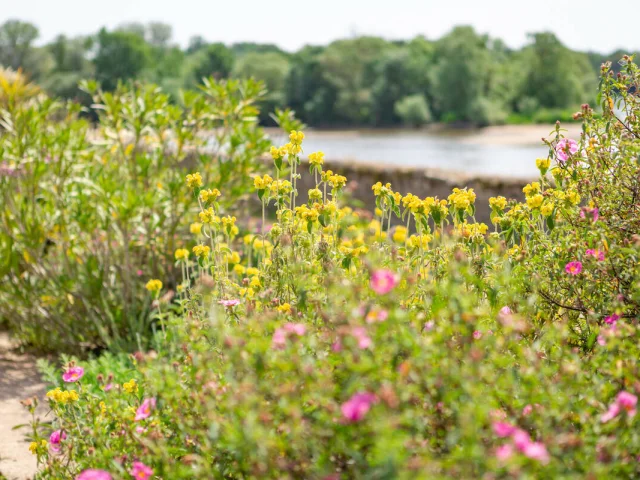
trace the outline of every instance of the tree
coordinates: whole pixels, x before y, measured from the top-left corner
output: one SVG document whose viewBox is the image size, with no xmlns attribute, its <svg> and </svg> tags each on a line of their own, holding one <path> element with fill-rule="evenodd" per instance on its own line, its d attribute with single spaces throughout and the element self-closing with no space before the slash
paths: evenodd
<svg viewBox="0 0 640 480">
<path fill-rule="evenodd" d="M 523 52 L 526 56 L 529 67 L 526 81 L 524 86 L 523 95 L 535 98 L 540 106 L 550 108 L 568 108 L 580 103 L 589 98 L 587 91 L 596 86 L 594 80 L 587 55 L 568 50 L 551 32 L 530 34 L 529 38 L 534 42 Z"/>
<path fill-rule="evenodd" d="M 97 52 L 94 60 L 96 79 L 101 82 L 104 89 L 111 90 L 115 88 L 119 80 L 126 80 L 139 77 L 149 65 L 150 59 L 150 51 L 149 46 L 142 37 L 134 33 L 123 31 L 108 32 L 104 28 L 98 33 Z"/>
<path fill-rule="evenodd" d="M 265 96 L 261 110 L 261 120 L 266 121 L 269 119 L 269 115 L 275 108 L 284 107 L 286 101 L 285 90 L 285 86 L 289 70 L 289 63 L 287 58 L 282 54 L 274 52 L 259 53 L 257 52 L 252 52 L 244 55 L 237 61 L 233 69 L 233 76 L 239 78 L 252 78 L 264 82 L 267 89 L 267 95 Z"/>
<path fill-rule="evenodd" d="M 161 22 L 151 22 L 147 27 L 147 40 L 152 46 L 166 48 L 168 46 L 173 34 L 172 26 Z"/>
<path fill-rule="evenodd" d="M 435 98 L 438 102 L 434 105 L 441 117 L 462 121 L 474 121 L 471 107 L 479 98 L 487 93 L 489 75 L 491 59 L 487 46 L 488 38 L 475 33 L 472 27 L 456 27 L 448 34 L 439 40 L 436 44 L 435 56 L 438 60 L 434 73 Z"/>
<path fill-rule="evenodd" d="M 227 78 L 231 72 L 233 66 L 234 60 L 233 54 L 230 49 L 221 43 L 213 43 L 197 51 L 194 55 L 192 67 L 192 73 L 196 83 L 200 83 L 202 79 L 211 76 L 218 78 Z"/>
<path fill-rule="evenodd" d="M 0 28 L 0 65 L 14 69 L 24 67 L 29 55 L 33 53 L 32 43 L 38 38 L 39 34 L 37 27 L 30 23 L 17 20 L 7 20 Z"/>
<path fill-rule="evenodd" d="M 395 103 L 394 108 L 395 113 L 400 117 L 405 125 L 409 126 L 418 127 L 430 122 L 431 120 L 431 114 L 428 107 L 427 102 L 423 94 L 414 94 L 403 98 Z"/>
</svg>

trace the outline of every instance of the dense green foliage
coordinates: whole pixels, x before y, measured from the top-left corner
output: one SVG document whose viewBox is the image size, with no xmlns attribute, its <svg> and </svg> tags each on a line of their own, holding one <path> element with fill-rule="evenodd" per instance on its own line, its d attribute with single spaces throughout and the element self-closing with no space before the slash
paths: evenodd
<svg viewBox="0 0 640 480">
<path fill-rule="evenodd" d="M 167 277 L 143 277 L 159 325 L 153 338 L 154 350 L 141 351 L 128 358 L 109 356 L 90 361 L 62 358 L 62 372 L 52 365 L 43 367 L 53 387 L 46 400 L 53 414 L 49 423 L 34 421 L 32 449 L 41 466 L 39 478 L 116 479 L 302 478 L 339 479 L 400 478 L 637 478 L 640 474 L 640 416 L 636 415 L 640 385 L 640 183 L 640 69 L 626 56 L 619 76 L 603 65 L 597 118 L 589 105 L 582 105 L 583 130 L 579 139 L 566 138 L 559 123 L 549 143 L 549 156 L 535 160 L 541 177 L 524 188 L 525 202 L 491 197 L 493 232 L 474 219 L 476 195 L 470 188 L 455 189 L 447 199 L 421 198 L 378 183 L 372 187 L 378 209 L 374 212 L 351 209 L 344 194 L 347 178 L 323 168 L 322 152 L 311 153 L 308 173 L 299 167 L 305 134 L 292 130 L 287 145 L 270 148 L 274 163 L 273 175 L 254 175 L 253 192 L 276 222 L 245 233 L 239 228 L 251 222 L 225 200 L 227 189 L 194 171 L 176 189 L 189 192 L 198 203 L 184 213 L 201 226 L 176 239 L 174 257 L 181 274 L 176 299 L 165 298 Z M 300 175 L 312 175 L 317 185 L 301 205 L 296 187 Z M 254 143 L 241 135 L 232 146 Z M 392 217 L 399 217 L 404 224 L 389 229 Z"/>
<path fill-rule="evenodd" d="M 155 86 L 121 87 L 112 92 L 101 91 L 93 81 L 83 84 L 99 123 L 91 126 L 85 118 L 79 118 L 79 104 L 67 104 L 44 97 L 34 97 L 33 86 L 25 85 L 21 75 L 0 76 L 0 85 L 10 85 L 0 96 L 0 105 L 7 107 L 0 114 L 0 322 L 8 322 L 21 341 L 44 350 L 72 350 L 105 347 L 129 349 L 145 346 L 152 323 L 149 298 L 138 284 L 140 276 L 160 276 L 169 284 L 179 276 L 171 261 L 177 238 L 189 230 L 186 212 L 196 203 L 181 187 L 186 168 L 198 168 L 210 184 L 225 187 L 227 203 L 239 202 L 247 197 L 244 186 L 260 166 L 256 160 L 269 144 L 258 125 L 256 104 L 264 93 L 262 85 L 253 81 L 207 81 L 200 92 L 187 91 L 181 96 L 181 106 L 170 103 L 168 95 Z"/>
<path fill-rule="evenodd" d="M 412 106 L 415 112 L 417 95 L 425 97 L 428 117 L 435 121 L 467 123 L 482 125 L 507 122 L 524 123 L 560 116 L 569 119 L 581 103 L 594 101 L 597 72 L 602 62 L 619 58 L 620 54 L 604 55 L 571 51 L 551 33 L 535 33 L 521 50 L 510 49 L 499 40 L 477 33 L 470 27 L 458 27 L 436 41 L 418 37 L 405 41 L 390 41 L 374 37 L 359 37 L 335 41 L 326 46 L 307 46 L 294 53 L 285 52 L 270 44 L 241 43 L 228 46 L 194 37 L 185 50 L 171 43 L 171 27 L 160 23 L 123 25 L 114 31 L 100 30 L 96 35 L 80 38 L 60 37 L 41 47 L 33 46 L 39 32 L 36 27 L 26 22 L 10 21 L 0 27 L 0 65 L 16 69 L 20 67 L 55 97 L 84 98 L 77 88 L 78 80 L 95 77 L 106 91 L 114 89 L 119 81 L 133 78 L 157 83 L 178 102 L 180 88 L 195 88 L 204 78 L 253 77 L 266 83 L 270 93 L 263 99 L 262 112 L 288 107 L 295 110 L 299 118 L 312 126 L 327 127 L 367 126 L 384 127 L 425 122 L 407 121 L 395 106 L 408 96 L 414 98 Z M 260 120 L 269 123 L 266 113 Z M 421 112 L 426 105 L 419 101 Z"/>
</svg>

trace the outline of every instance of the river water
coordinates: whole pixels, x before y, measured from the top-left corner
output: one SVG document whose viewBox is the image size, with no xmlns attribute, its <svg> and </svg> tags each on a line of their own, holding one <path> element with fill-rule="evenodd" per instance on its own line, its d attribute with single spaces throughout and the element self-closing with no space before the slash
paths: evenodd
<svg viewBox="0 0 640 480">
<path fill-rule="evenodd" d="M 373 163 L 391 166 L 434 167 L 445 170 L 504 177 L 536 177 L 538 173 L 535 164 L 535 158 L 547 157 L 548 149 L 541 141 L 535 126 L 529 127 L 531 131 L 516 128 L 517 135 L 513 136 L 514 130 L 508 127 L 497 127 L 503 130 L 469 131 L 431 132 L 427 131 L 348 131 L 334 132 L 306 130 L 303 146 L 305 154 L 321 150 L 325 153 L 325 159 L 335 161 Z M 283 135 L 272 136 L 274 143 L 287 141 Z M 548 127 L 542 127 L 546 135 L 549 131 Z"/>
</svg>

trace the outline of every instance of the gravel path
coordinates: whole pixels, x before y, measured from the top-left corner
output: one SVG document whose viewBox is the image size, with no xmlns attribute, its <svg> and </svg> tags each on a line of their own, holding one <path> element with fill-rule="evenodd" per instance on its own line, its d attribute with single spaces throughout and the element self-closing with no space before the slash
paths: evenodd
<svg viewBox="0 0 640 480">
<path fill-rule="evenodd" d="M 36 366 L 36 360 L 33 356 L 21 354 L 14 350 L 13 345 L 7 333 L 0 331 L 0 479 L 15 480 L 31 480 L 36 472 L 36 459 L 28 450 L 29 443 L 25 438 L 28 429 L 12 430 L 15 425 L 24 424 L 30 422 L 30 413 L 21 405 L 20 401 L 37 395 L 41 403 L 41 418 L 44 411 L 42 402 L 46 388 L 39 375 Z"/>
</svg>

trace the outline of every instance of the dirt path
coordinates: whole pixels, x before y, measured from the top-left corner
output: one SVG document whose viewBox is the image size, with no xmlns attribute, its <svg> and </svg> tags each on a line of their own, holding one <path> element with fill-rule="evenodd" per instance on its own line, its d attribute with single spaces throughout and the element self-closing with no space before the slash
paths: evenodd
<svg viewBox="0 0 640 480">
<path fill-rule="evenodd" d="M 42 381 L 37 371 L 35 358 L 29 355 L 25 355 L 15 352 L 7 332 L 0 332 L 0 479 L 15 480 L 22 480 L 31 479 L 36 472 L 36 459 L 28 450 L 29 443 L 25 438 L 28 429 L 12 430 L 15 425 L 28 423 L 31 418 L 28 412 L 19 402 L 35 395 L 42 401 L 45 391 L 45 385 Z"/>
</svg>

